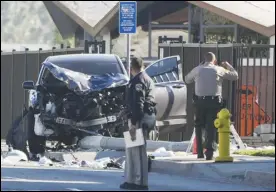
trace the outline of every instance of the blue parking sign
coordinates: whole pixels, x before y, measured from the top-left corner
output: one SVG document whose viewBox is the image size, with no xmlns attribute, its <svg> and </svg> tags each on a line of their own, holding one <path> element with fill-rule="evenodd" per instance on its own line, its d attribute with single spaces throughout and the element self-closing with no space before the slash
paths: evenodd
<svg viewBox="0 0 276 192">
<path fill-rule="evenodd" d="M 137 5 L 136 1 L 128 2 L 126 2 L 122 1 L 121 3 L 120 1 L 119 18 L 119 33 L 122 34 L 134 34 L 136 33 L 137 23 Z"/>
</svg>

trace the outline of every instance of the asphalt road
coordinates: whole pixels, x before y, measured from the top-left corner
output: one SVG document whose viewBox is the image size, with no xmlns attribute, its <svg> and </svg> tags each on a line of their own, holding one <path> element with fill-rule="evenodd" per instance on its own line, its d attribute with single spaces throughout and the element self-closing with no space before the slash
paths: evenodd
<svg viewBox="0 0 276 192">
<path fill-rule="evenodd" d="M 100 171 L 77 169 L 53 168 L 35 167 L 8 167 L 1 166 L 1 191 L 16 190 L 25 191 L 30 190 L 51 191 L 55 190 L 60 191 L 91 191 L 102 190 L 120 191 L 119 186 L 124 180 L 122 171 L 112 170 L 104 170 Z M 196 191 L 200 190 L 209 191 L 222 191 L 237 190 L 250 191 L 267 191 L 267 189 L 255 187 L 239 185 L 235 185 L 228 183 L 219 183 L 216 181 L 205 181 L 193 178 L 185 178 L 167 175 L 158 174 L 154 173 L 150 173 L 149 180 L 149 187 L 151 191 L 155 191 L 159 190 L 166 191 L 178 191 L 182 190 L 189 191 Z"/>
</svg>

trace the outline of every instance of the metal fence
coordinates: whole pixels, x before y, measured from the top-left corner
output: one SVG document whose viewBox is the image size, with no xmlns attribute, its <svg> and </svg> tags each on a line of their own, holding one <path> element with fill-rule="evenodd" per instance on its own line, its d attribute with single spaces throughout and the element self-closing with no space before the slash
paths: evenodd
<svg viewBox="0 0 276 192">
<path fill-rule="evenodd" d="M 232 119 L 240 136 L 252 136 L 254 128 L 262 124 L 270 124 L 268 132 L 272 132 L 272 126 L 275 122 L 275 45 L 255 45 L 233 44 L 194 44 L 176 43 L 174 44 L 159 44 L 158 53 L 159 58 L 176 55 L 180 56 L 182 63 L 182 74 L 184 76 L 201 62 L 203 59 L 204 54 L 211 51 L 217 55 L 218 62 L 227 61 L 232 64 L 239 74 L 239 80 L 235 82 L 224 81 L 223 85 L 223 96 L 226 100 L 228 109 L 230 109 L 232 114 Z M 187 85 L 188 94 L 187 98 L 188 124 L 187 129 L 183 130 L 186 139 L 192 135 L 194 124 L 194 110 L 192 104 L 192 96 L 194 92 L 194 85 Z M 175 137 L 169 137 L 173 140 L 180 140 Z"/>
<path fill-rule="evenodd" d="M 11 124 L 16 117 L 22 113 L 23 106 L 27 103 L 27 92 L 22 87 L 23 81 L 28 80 L 32 80 L 36 82 L 41 65 L 41 63 L 49 56 L 55 55 L 72 54 L 84 53 L 84 48 L 71 48 L 57 49 L 53 48 L 52 50 L 48 50 L 28 51 L 28 48 L 24 51 L 1 52 L 1 138 L 5 138 L 9 128 L 10 128 Z"/>
<path fill-rule="evenodd" d="M 192 44 L 176 43 L 174 44 L 159 44 L 158 54 L 160 58 L 175 55 L 179 55 L 183 65 L 181 74 L 185 75 L 201 62 L 205 53 L 211 51 L 217 55 L 219 61 L 229 61 L 237 70 L 239 74 L 239 80 L 233 83 L 225 81 L 223 87 L 223 96 L 227 101 L 227 106 L 231 111 L 233 115 L 232 117 L 236 128 L 240 136 L 247 136 L 252 135 L 254 128 L 261 124 L 270 124 L 275 123 L 275 45 L 252 45 L 230 44 Z M 27 101 L 27 92 L 22 89 L 22 82 L 26 80 L 36 80 L 42 63 L 48 56 L 54 55 L 71 54 L 89 52 L 89 42 L 86 43 L 84 48 L 72 48 L 32 51 L 25 51 L 1 52 L 1 138 L 5 137 L 15 117 L 21 114 L 24 105 Z M 188 85 L 187 105 L 188 117 L 188 126 L 181 134 L 177 133 L 172 133 L 166 136 L 161 140 L 172 140 L 176 141 L 189 139 L 192 134 L 194 123 L 194 110 L 192 104 L 192 96 L 194 92 L 194 85 Z M 104 52 L 104 46 L 101 52 Z"/>
</svg>

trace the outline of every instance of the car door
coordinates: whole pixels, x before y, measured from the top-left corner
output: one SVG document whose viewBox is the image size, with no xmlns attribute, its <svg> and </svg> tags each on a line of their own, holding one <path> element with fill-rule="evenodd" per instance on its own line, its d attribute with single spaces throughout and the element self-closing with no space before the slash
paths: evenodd
<svg viewBox="0 0 276 192">
<path fill-rule="evenodd" d="M 155 95 L 157 104 L 156 109 L 157 107 L 157 126 L 169 125 L 173 125 L 186 123 L 186 114 L 187 90 L 186 86 L 181 78 L 179 78 L 179 71 L 182 72 L 178 66 L 180 61 L 179 56 L 173 56 L 169 57 L 163 58 L 149 65 L 145 70 L 155 83 L 156 88 L 155 91 Z"/>
</svg>

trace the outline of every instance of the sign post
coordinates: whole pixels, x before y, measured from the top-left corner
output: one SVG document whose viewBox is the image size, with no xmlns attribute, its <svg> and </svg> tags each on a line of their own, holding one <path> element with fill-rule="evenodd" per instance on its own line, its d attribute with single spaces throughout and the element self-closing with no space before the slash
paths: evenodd
<svg viewBox="0 0 276 192">
<path fill-rule="evenodd" d="M 130 59 L 131 41 L 131 34 L 135 34 L 136 33 L 137 23 L 137 2 L 135 1 L 126 2 L 122 1 L 121 3 L 120 1 L 119 18 L 119 33 L 122 34 L 126 34 L 127 38 L 127 53 L 128 73 L 130 77 Z"/>
</svg>

